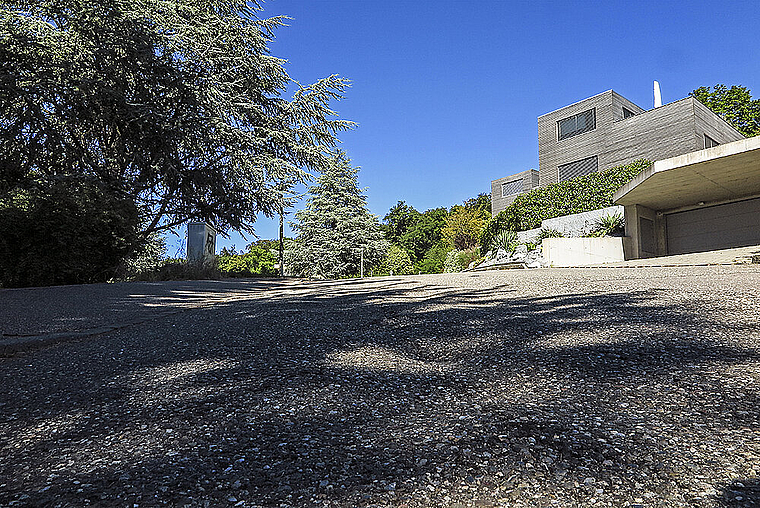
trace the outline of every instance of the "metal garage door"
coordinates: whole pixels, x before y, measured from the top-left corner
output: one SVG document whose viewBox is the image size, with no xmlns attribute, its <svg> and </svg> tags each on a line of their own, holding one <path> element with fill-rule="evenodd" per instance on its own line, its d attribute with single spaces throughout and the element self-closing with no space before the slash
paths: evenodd
<svg viewBox="0 0 760 508">
<path fill-rule="evenodd" d="M 666 215 L 668 254 L 678 254 L 754 245 L 760 244 L 760 198 L 713 206 L 687 211 L 674 213 Z"/>
</svg>

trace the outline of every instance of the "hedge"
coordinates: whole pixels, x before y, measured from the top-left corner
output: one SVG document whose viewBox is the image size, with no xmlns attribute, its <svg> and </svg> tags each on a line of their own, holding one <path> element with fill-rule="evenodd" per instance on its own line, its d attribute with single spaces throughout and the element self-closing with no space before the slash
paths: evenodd
<svg viewBox="0 0 760 508">
<path fill-rule="evenodd" d="M 53 182 L 40 182 L 37 187 L 26 191 L 15 190 L 0 196 L 0 287 L 40 286 L 104 282 L 114 277 L 121 262 L 138 240 L 139 214 L 132 200 L 107 188 L 99 183 L 88 179 L 60 177 Z M 0 167 L 0 173 L 6 170 Z"/>
<path fill-rule="evenodd" d="M 641 159 L 628 164 L 538 188 L 524 194 L 520 194 L 507 208 L 488 221 L 480 234 L 479 239 L 482 251 L 487 250 L 496 234 L 502 230 L 521 231 L 538 228 L 543 220 L 612 206 L 612 196 L 615 191 L 628 182 L 641 171 L 651 165 L 649 161 Z"/>
</svg>

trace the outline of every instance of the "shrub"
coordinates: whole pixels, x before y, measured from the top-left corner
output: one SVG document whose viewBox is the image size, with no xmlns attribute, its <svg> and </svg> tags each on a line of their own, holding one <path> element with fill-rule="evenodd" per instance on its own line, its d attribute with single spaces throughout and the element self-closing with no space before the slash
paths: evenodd
<svg viewBox="0 0 760 508">
<path fill-rule="evenodd" d="M 514 245 L 517 239 L 517 235 L 516 232 L 509 230 L 501 230 L 493 237 L 492 245 L 488 248 L 495 251 L 501 249 L 508 252 L 514 250 Z"/>
<path fill-rule="evenodd" d="M 222 274 L 227 277 L 244 277 L 273 276 L 277 274 L 274 265 L 276 260 L 274 254 L 268 249 L 252 244 L 248 246 L 248 252 L 239 254 L 232 252 L 223 251 L 223 254 L 219 256 L 218 266 Z"/>
<path fill-rule="evenodd" d="M 545 238 L 559 238 L 564 237 L 564 234 L 557 230 L 548 228 L 542 228 L 539 233 L 537 240 L 538 244 Z"/>
<path fill-rule="evenodd" d="M 477 244 L 479 234 L 489 217 L 488 212 L 480 209 L 472 209 L 460 206 L 454 206 L 451 213 L 447 218 L 445 225 L 442 231 L 443 238 L 454 248 L 460 250 L 465 250 L 473 248 Z"/>
<path fill-rule="evenodd" d="M 453 250 L 448 253 L 444 265 L 443 271 L 446 273 L 460 272 L 468 268 L 469 264 L 479 258 L 479 253 L 477 249 L 470 249 L 466 250 Z"/>
<path fill-rule="evenodd" d="M 596 221 L 592 230 L 588 236 L 595 237 L 599 237 L 615 235 L 621 235 L 624 231 L 625 222 L 622 214 L 614 214 L 612 215 L 606 215 L 601 217 Z"/>
<path fill-rule="evenodd" d="M 166 261 L 166 239 L 155 232 L 141 245 L 136 248 L 128 257 L 123 260 L 113 280 L 121 281 L 134 280 L 141 280 L 145 277 L 150 277 L 152 273 L 157 271 Z"/>
<path fill-rule="evenodd" d="M 414 269 L 409 254 L 403 249 L 395 245 L 391 245 L 388 250 L 384 261 L 381 270 L 385 273 L 396 275 L 409 275 L 414 273 Z"/>
<path fill-rule="evenodd" d="M 424 257 L 417 267 L 420 272 L 425 273 L 443 273 L 444 265 L 447 255 L 452 249 L 444 242 L 440 242 L 431 248 L 426 252 Z"/>
<path fill-rule="evenodd" d="M 135 274 L 131 279 L 137 281 L 150 281 L 148 282 L 175 280 L 216 280 L 222 277 L 221 271 L 219 270 L 217 258 L 207 260 L 199 262 L 188 262 L 187 260 L 178 258 L 168 258 L 163 260 L 160 265 L 151 270 L 146 270 Z"/>
<path fill-rule="evenodd" d="M 137 242 L 138 215 L 134 202 L 96 182 L 81 178 L 63 178 L 25 191 L 13 191 L 0 199 L 0 285 L 5 287 L 53 285 L 104 282 L 112 278 L 121 262 Z"/>
<path fill-rule="evenodd" d="M 522 231 L 540 227 L 541 221 L 546 219 L 604 208 L 612 205 L 612 195 L 616 190 L 629 181 L 651 163 L 645 160 L 639 160 L 630 164 L 613 168 L 538 188 L 527 193 L 518 195 L 514 201 L 504 210 L 487 222 L 480 235 L 480 245 L 490 245 L 495 235 L 500 231 L 507 229 Z"/>
</svg>

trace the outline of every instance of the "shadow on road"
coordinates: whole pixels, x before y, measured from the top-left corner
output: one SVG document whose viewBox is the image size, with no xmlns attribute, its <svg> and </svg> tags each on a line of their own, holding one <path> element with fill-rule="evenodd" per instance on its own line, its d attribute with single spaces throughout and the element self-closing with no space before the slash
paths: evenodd
<svg viewBox="0 0 760 508">
<path fill-rule="evenodd" d="M 96 341 L 66 345 L 0 363 L 5 382 L 0 392 L 0 504 L 45 505 L 63 501 L 74 504 L 224 504 L 305 506 L 325 502 L 343 506 L 383 504 L 418 506 L 460 502 L 507 503 L 534 495 L 580 505 L 597 498 L 633 503 L 637 495 L 692 504 L 721 502 L 731 507 L 758 501 L 757 479 L 726 484 L 722 493 L 700 495 L 689 479 L 712 476 L 731 456 L 698 452 L 700 444 L 721 445 L 758 431 L 757 394 L 731 383 L 731 371 L 758 360 L 757 352 L 730 340 L 751 330 L 751 324 L 724 321 L 708 309 L 694 310 L 688 300 L 670 304 L 666 290 L 611 293 L 584 292 L 537 298 L 517 297 L 510 286 L 463 291 L 429 285 L 390 284 L 337 282 L 311 285 L 304 289 L 270 286 L 266 297 L 223 302 L 108 335 Z"/>
</svg>

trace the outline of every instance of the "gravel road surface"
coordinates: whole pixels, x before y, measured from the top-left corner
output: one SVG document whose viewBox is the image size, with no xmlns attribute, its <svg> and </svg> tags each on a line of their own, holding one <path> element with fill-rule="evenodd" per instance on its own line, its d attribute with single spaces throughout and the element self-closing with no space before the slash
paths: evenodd
<svg viewBox="0 0 760 508">
<path fill-rule="evenodd" d="M 257 506 L 264 507 L 665 506 L 728 507 L 760 506 L 760 266 L 630 269 L 554 269 L 322 282 L 278 281 L 232 281 L 138 285 L 0 290 L 2 341 L 23 335 L 94 331 L 92 335 L 0 358 L 0 506 Z"/>
</svg>

